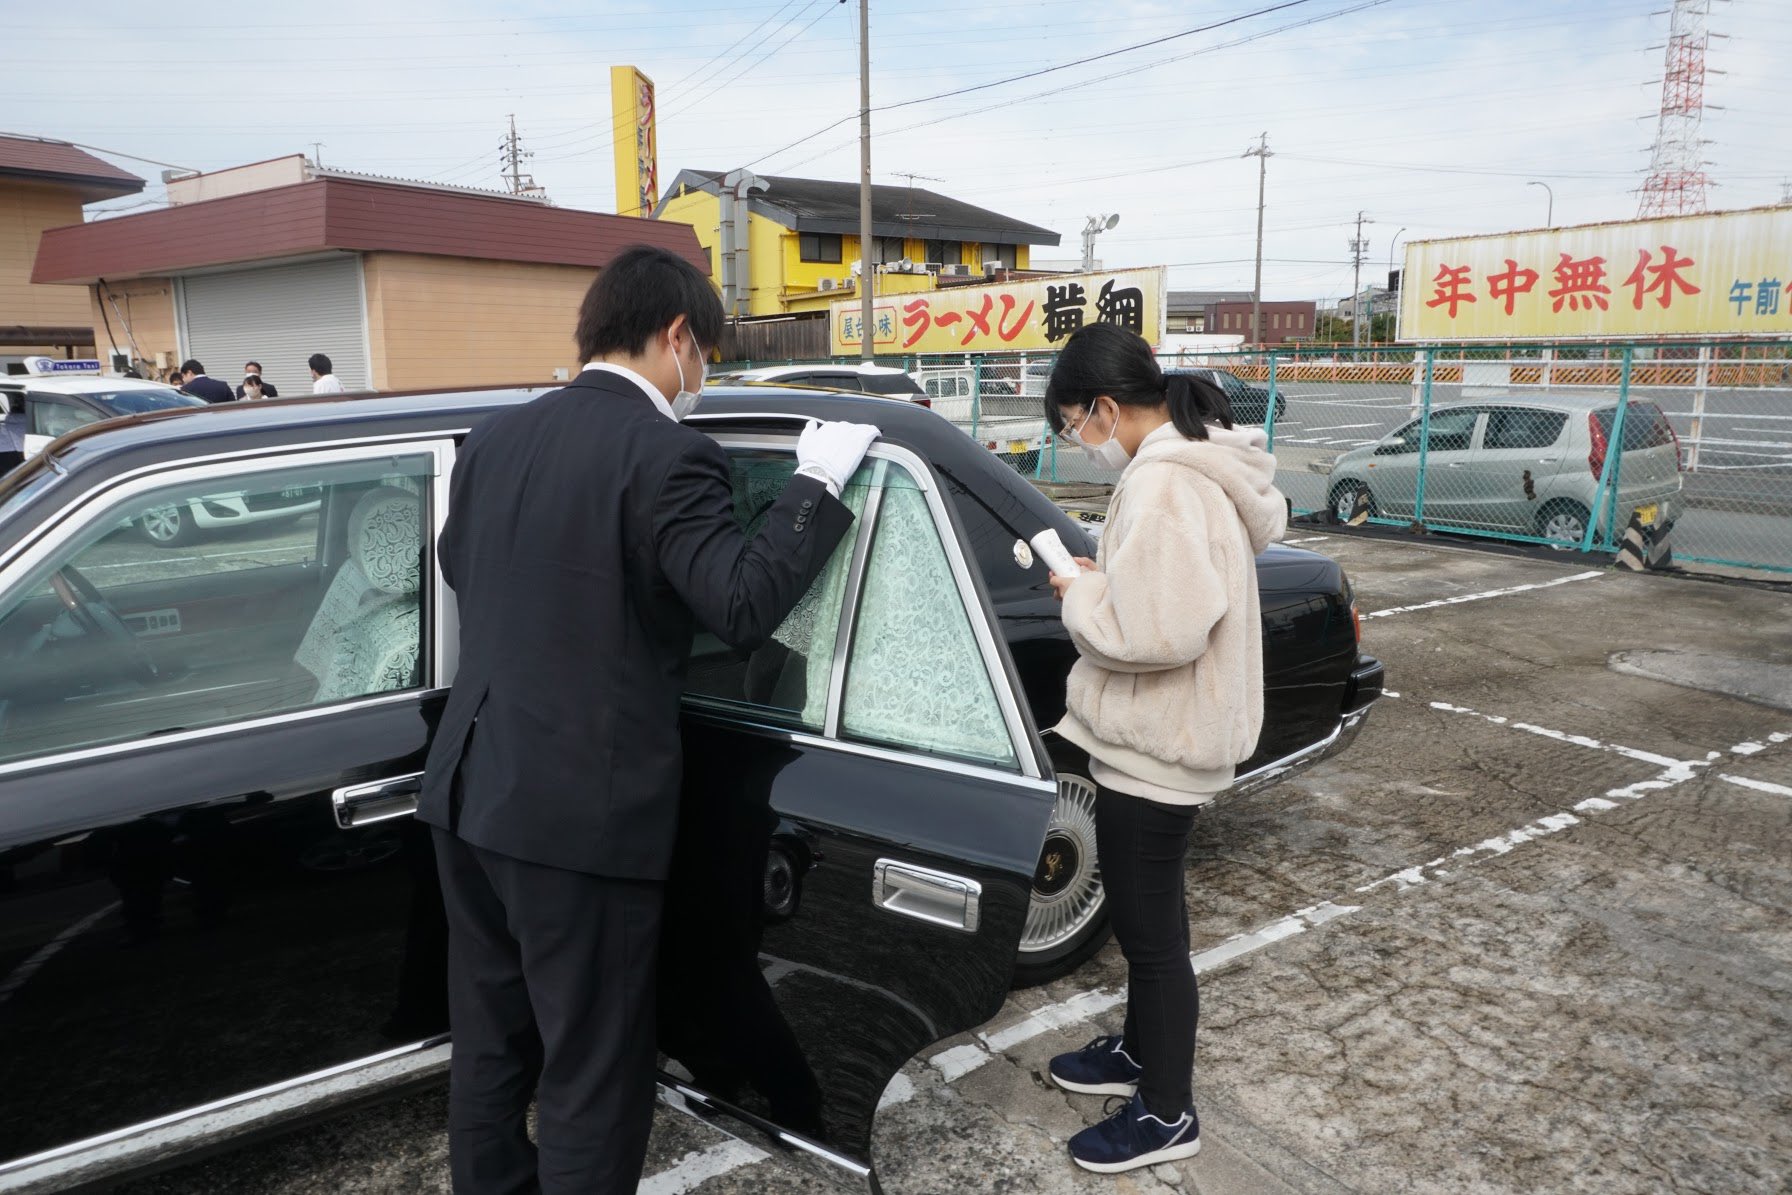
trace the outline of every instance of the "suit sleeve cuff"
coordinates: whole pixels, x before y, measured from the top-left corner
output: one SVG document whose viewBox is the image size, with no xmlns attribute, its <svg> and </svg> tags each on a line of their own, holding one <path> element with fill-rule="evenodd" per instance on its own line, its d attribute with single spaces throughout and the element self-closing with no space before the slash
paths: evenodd
<svg viewBox="0 0 1792 1195">
<path fill-rule="evenodd" d="M 840 495 L 839 486 L 822 466 L 813 464 L 800 467 L 795 471 L 795 476 L 802 476 L 811 478 L 821 482 L 832 497 L 838 499 Z"/>
</svg>

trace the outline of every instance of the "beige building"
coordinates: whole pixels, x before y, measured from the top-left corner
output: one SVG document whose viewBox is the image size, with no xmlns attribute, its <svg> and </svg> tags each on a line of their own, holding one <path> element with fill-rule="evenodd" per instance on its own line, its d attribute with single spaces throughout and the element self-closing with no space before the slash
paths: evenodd
<svg viewBox="0 0 1792 1195">
<path fill-rule="evenodd" d="M 141 191 L 145 181 L 65 142 L 17 137 L 0 137 L 0 365 L 20 361 L 25 355 L 92 356 L 97 342 L 93 330 L 97 321 L 87 296 L 78 290 L 33 282 L 31 271 L 44 230 L 83 222 L 83 205 Z"/>
<path fill-rule="evenodd" d="M 215 376 L 232 381 L 245 361 L 255 359 L 283 395 L 309 391 L 308 357 L 322 351 L 347 389 L 393 390 L 555 380 L 578 370 L 572 335 L 578 304 L 597 272 L 625 247 L 642 242 L 668 248 L 707 270 L 709 262 L 689 225 L 556 208 L 539 199 L 323 170 L 297 156 L 171 181 L 167 209 L 50 231 L 42 240 L 33 280 L 64 285 L 80 299 L 104 343 L 114 340 L 147 376 L 194 356 Z"/>
</svg>

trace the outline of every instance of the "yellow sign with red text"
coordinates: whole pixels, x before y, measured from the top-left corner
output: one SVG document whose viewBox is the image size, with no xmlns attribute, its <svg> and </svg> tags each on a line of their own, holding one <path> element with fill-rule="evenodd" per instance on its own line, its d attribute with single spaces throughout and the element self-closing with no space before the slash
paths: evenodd
<svg viewBox="0 0 1792 1195">
<path fill-rule="evenodd" d="M 1084 323 L 1111 322 L 1133 329 L 1155 346 L 1162 341 L 1165 313 L 1166 268 L 1150 268 L 1061 275 L 985 286 L 970 286 L 877 296 L 874 301 L 871 331 L 874 351 L 882 356 L 972 352 L 1053 351 Z M 830 353 L 840 357 L 859 353 L 865 329 L 859 299 L 847 299 L 829 305 Z"/>
<path fill-rule="evenodd" d="M 1792 309 L 1784 290 L 1792 281 L 1792 207 L 1776 207 L 1455 239 L 1409 242 L 1402 276 L 1399 340 L 1422 341 L 1792 335 Z"/>
<path fill-rule="evenodd" d="M 653 82 L 632 65 L 611 67 L 612 112 L 617 214 L 649 218 L 658 202 L 657 141 L 654 86 Z"/>
</svg>

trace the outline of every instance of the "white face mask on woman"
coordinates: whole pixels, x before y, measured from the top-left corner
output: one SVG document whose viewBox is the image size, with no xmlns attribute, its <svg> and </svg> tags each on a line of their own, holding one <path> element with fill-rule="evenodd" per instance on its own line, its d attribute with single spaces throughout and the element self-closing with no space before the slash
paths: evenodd
<svg viewBox="0 0 1792 1195">
<path fill-rule="evenodd" d="M 1118 405 L 1115 403 L 1113 422 L 1108 438 L 1101 443 L 1092 445 L 1083 438 L 1082 428 L 1086 427 L 1095 410 L 1093 405 L 1077 427 L 1069 431 L 1069 436 L 1095 465 L 1112 470 L 1123 470 L 1131 460 L 1131 456 L 1117 438 L 1119 416 Z"/>
</svg>

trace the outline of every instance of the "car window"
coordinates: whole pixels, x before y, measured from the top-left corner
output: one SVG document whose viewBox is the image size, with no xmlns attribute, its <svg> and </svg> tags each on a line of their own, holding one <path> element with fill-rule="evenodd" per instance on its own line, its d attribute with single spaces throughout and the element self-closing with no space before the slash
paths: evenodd
<svg viewBox="0 0 1792 1195">
<path fill-rule="evenodd" d="M 102 508 L 0 599 L 0 762 L 205 727 L 417 687 L 428 682 L 425 624 L 433 454 L 420 453 L 338 463 L 283 464 L 174 482 Z"/>
<path fill-rule="evenodd" d="M 909 375 L 901 373 L 890 374 L 862 374 L 858 376 L 863 389 L 868 393 L 887 396 L 900 396 L 905 397 L 922 394 L 923 390 Z"/>
<path fill-rule="evenodd" d="M 32 434 L 55 438 L 86 424 L 98 421 L 102 417 L 92 410 L 63 401 L 32 395 L 27 402 L 27 411 L 29 419 L 29 429 Z"/>
<path fill-rule="evenodd" d="M 688 695 L 817 732 L 824 730 L 836 639 L 854 539 L 850 534 L 836 549 L 820 576 L 766 644 L 747 655 L 737 652 L 712 633 L 700 628 L 694 639 L 686 689 Z M 793 475 L 797 463 L 791 452 L 772 449 L 732 449 L 730 455 L 736 519 L 748 535 L 755 534 Z M 840 496 L 856 516 L 864 511 L 872 484 L 873 468 L 863 465 Z"/>
<path fill-rule="evenodd" d="M 1675 443 L 1675 437 L 1666 415 L 1654 402 L 1639 401 L 1630 403 L 1624 423 L 1624 451 L 1662 447 Z M 1607 407 L 1594 412 L 1592 417 L 1604 439 L 1609 442 L 1616 413 L 1615 408 Z"/>
<path fill-rule="evenodd" d="M 1019 765 L 972 625 L 982 614 L 966 607 L 924 493 L 915 485 L 890 483 L 882 492 L 848 660 L 841 725 L 846 737 L 901 749 L 955 757 L 1009 769 Z M 891 477 L 907 476 L 892 467 Z"/>
<path fill-rule="evenodd" d="M 1566 414 L 1554 411 L 1516 408 L 1503 408 L 1490 411 L 1487 425 L 1483 437 L 1483 447 L 1487 449 L 1519 449 L 1548 447 L 1556 442 L 1566 423 Z"/>
<path fill-rule="evenodd" d="M 1429 418 L 1429 451 L 1464 451 L 1469 448 L 1475 424 L 1480 414 L 1480 408 L 1433 410 Z M 1421 420 L 1413 420 L 1394 433 L 1391 441 L 1377 450 L 1383 454 L 1418 452 L 1422 425 Z"/>
</svg>

